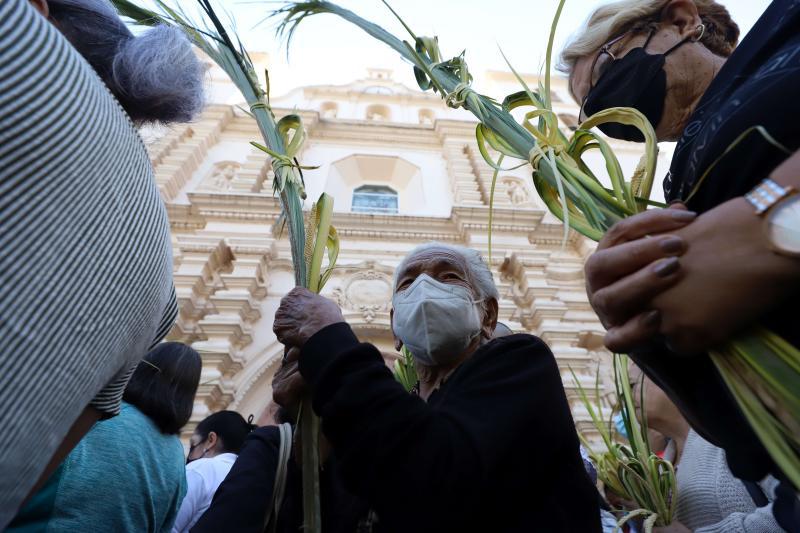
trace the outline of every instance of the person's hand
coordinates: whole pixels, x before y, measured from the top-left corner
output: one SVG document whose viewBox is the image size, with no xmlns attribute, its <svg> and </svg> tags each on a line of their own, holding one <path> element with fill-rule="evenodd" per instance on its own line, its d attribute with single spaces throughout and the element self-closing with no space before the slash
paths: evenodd
<svg viewBox="0 0 800 533">
<path fill-rule="evenodd" d="M 277 404 L 287 409 L 291 416 L 295 415 L 302 399 L 306 394 L 308 389 L 307 384 L 301 375 L 298 368 L 298 360 L 300 352 L 300 348 L 288 348 L 284 356 L 283 362 L 274 376 L 272 381 L 273 401 Z"/>
<path fill-rule="evenodd" d="M 344 321 L 340 308 L 332 301 L 304 288 L 297 287 L 288 293 L 282 300 L 274 318 L 273 330 L 280 342 L 288 347 L 302 348 L 309 338 L 326 326 Z"/>
<path fill-rule="evenodd" d="M 653 528 L 653 533 L 692 533 L 692 531 L 678 521 L 673 521 L 672 523 L 666 526 L 657 527 Z"/>
<path fill-rule="evenodd" d="M 607 329 L 622 325 L 648 309 L 651 298 L 678 282 L 681 273 L 678 257 L 686 251 L 686 242 L 678 236 L 668 234 L 684 227 L 696 218 L 695 214 L 686 210 L 684 206 L 678 204 L 668 209 L 650 210 L 625 219 L 613 226 L 600 241 L 596 252 L 589 257 L 585 266 L 586 287 L 591 305 Z M 636 318 L 637 322 L 646 323 L 655 334 L 658 324 L 658 315 L 652 313 Z"/>
<path fill-rule="evenodd" d="M 682 277 L 674 285 L 652 299 L 652 305 L 660 314 L 659 332 L 666 337 L 671 348 L 680 353 L 697 353 L 702 352 L 730 338 L 739 330 L 753 323 L 800 289 L 800 259 L 782 256 L 772 251 L 763 232 L 762 219 L 754 214 L 753 209 L 744 198 L 737 198 L 722 204 L 700 216 L 694 223 L 676 232 L 688 243 L 687 251 L 681 258 Z"/>
<path fill-rule="evenodd" d="M 751 324 L 800 289 L 800 259 L 782 256 L 770 250 L 763 229 L 763 219 L 755 215 L 752 208 L 744 198 L 737 198 L 724 203 L 705 213 L 691 224 L 673 232 L 687 243 L 687 250 L 680 259 L 679 275 L 654 297 L 645 286 L 634 292 L 632 299 L 641 302 L 651 297 L 650 312 L 641 312 L 623 324 L 603 323 L 610 327 L 605 339 L 606 347 L 616 351 L 629 351 L 658 333 L 665 335 L 671 347 L 677 352 L 690 353 L 701 352 L 732 337 L 737 331 Z M 779 184 L 800 188 L 800 150 L 788 158 L 771 173 L 770 177 Z M 646 277 L 646 273 L 641 270 L 631 276 Z"/>
<path fill-rule="evenodd" d="M 606 501 L 615 509 L 619 509 L 627 511 L 631 511 L 636 509 L 640 507 L 635 501 L 629 500 L 622 497 L 618 495 L 607 487 L 606 486 L 605 493 Z"/>
</svg>

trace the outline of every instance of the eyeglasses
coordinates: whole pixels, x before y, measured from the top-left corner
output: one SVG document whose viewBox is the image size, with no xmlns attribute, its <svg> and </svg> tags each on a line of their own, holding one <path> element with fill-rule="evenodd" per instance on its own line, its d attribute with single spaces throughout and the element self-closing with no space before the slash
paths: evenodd
<svg viewBox="0 0 800 533">
<path fill-rule="evenodd" d="M 641 30 L 635 29 L 631 29 L 616 37 L 602 46 L 591 64 L 590 77 L 590 84 L 589 88 L 581 102 L 580 110 L 578 116 L 579 122 L 583 122 L 586 118 L 584 111 L 585 104 L 591 92 L 603 74 L 606 66 L 617 59 L 617 55 L 621 50 L 612 51 L 612 47 L 631 34 Z M 647 39 L 643 46 L 646 47 L 655 31 L 651 29 Z"/>
</svg>

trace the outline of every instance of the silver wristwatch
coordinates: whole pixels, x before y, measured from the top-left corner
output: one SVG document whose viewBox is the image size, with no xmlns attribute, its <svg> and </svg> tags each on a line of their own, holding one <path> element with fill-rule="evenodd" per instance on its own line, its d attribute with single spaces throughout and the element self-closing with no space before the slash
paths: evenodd
<svg viewBox="0 0 800 533">
<path fill-rule="evenodd" d="M 765 234 L 771 248 L 778 254 L 795 257 L 800 257 L 800 195 L 794 188 L 781 186 L 771 179 L 767 178 L 745 195 L 745 199 L 753 206 L 756 214 L 764 219 L 764 228 Z"/>
</svg>

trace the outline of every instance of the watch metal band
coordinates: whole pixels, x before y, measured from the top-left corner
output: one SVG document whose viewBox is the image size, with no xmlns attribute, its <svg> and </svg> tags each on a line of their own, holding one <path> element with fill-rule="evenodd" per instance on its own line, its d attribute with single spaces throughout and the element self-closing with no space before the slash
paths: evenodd
<svg viewBox="0 0 800 533">
<path fill-rule="evenodd" d="M 757 215 L 762 215 L 781 200 L 795 192 L 794 188 L 788 187 L 783 187 L 769 178 L 766 178 L 749 192 L 745 196 L 746 200 L 754 207 Z"/>
</svg>

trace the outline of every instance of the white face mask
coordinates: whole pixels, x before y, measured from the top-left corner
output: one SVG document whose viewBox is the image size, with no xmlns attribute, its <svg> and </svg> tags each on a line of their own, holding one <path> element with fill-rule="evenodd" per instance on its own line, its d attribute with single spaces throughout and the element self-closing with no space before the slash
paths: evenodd
<svg viewBox="0 0 800 533">
<path fill-rule="evenodd" d="M 481 320 L 470 290 L 462 286 L 446 284 L 435 280 L 426 274 L 422 274 L 406 289 L 393 295 L 393 332 L 421 363 L 432 366 L 447 364 L 460 355 L 481 332 Z"/>
</svg>

